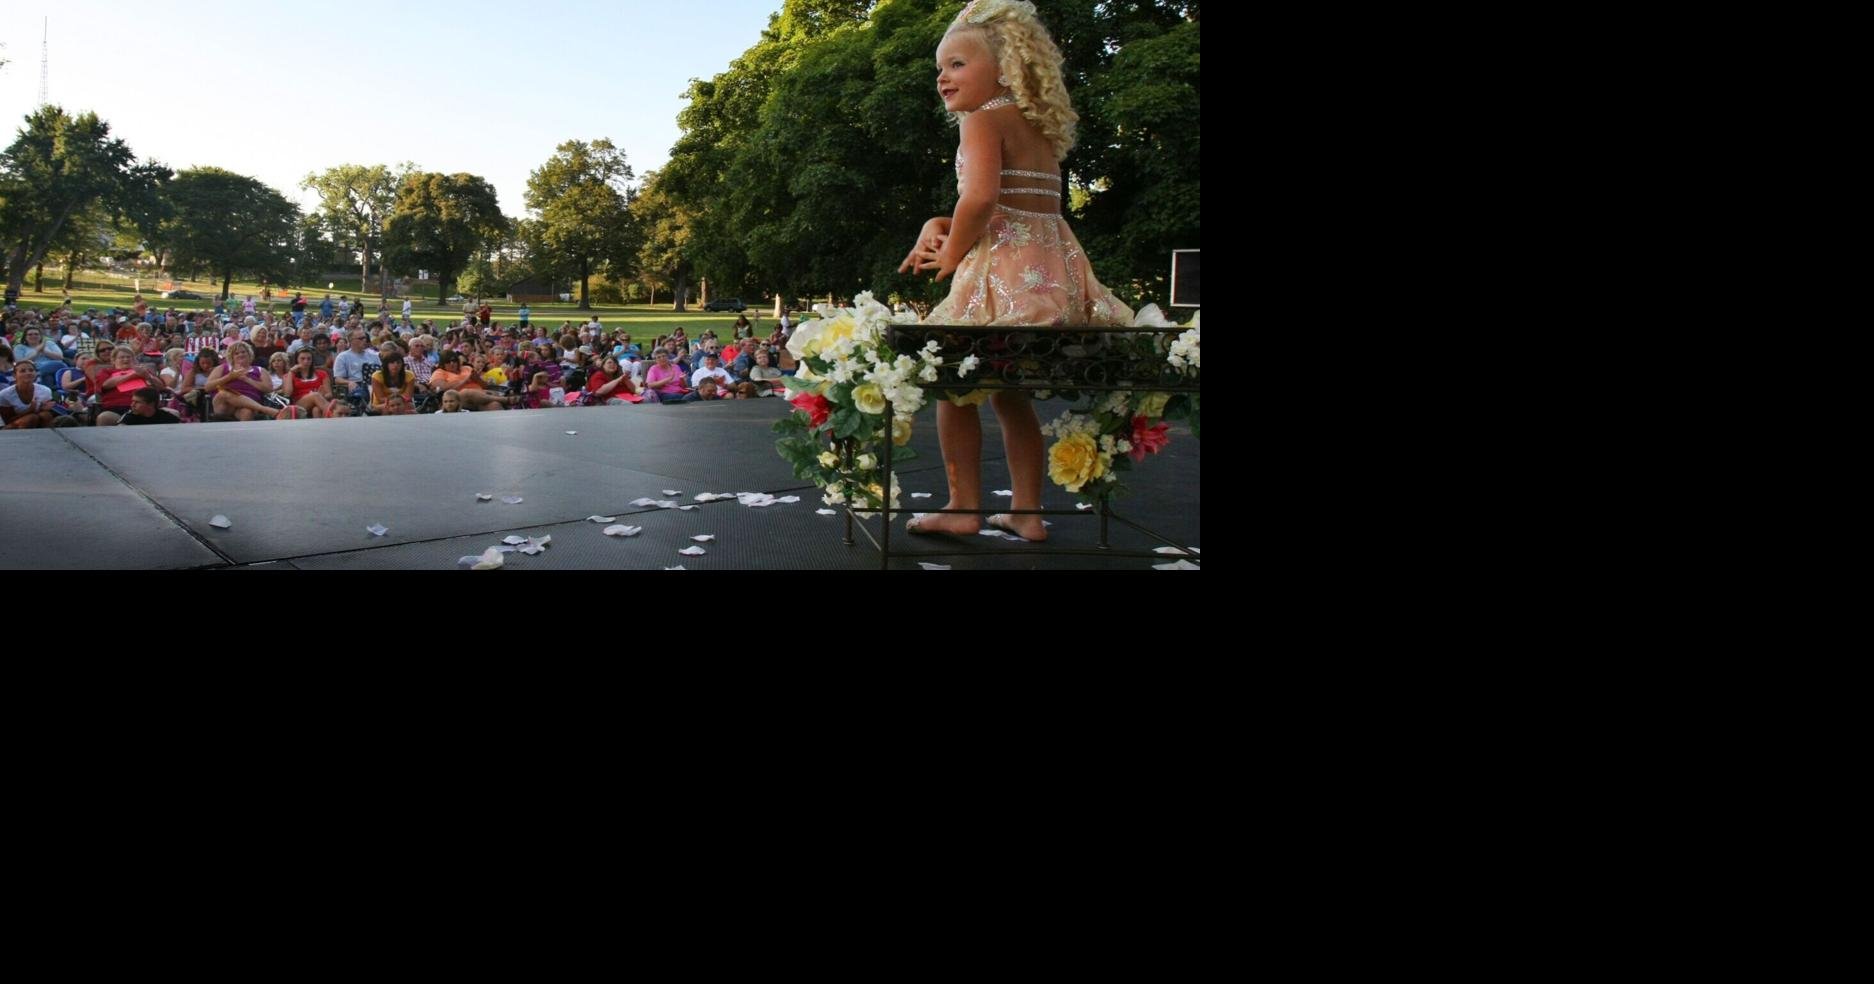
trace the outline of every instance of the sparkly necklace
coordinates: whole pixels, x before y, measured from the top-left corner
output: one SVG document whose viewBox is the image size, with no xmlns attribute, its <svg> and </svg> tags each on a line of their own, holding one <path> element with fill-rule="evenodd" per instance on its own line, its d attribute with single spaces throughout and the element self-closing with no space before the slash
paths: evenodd
<svg viewBox="0 0 1874 984">
<path fill-rule="evenodd" d="M 990 99 L 978 107 L 976 112 L 995 109 L 1015 104 L 1016 100 L 1011 93 L 1006 93 L 1000 96 Z"/>
</svg>

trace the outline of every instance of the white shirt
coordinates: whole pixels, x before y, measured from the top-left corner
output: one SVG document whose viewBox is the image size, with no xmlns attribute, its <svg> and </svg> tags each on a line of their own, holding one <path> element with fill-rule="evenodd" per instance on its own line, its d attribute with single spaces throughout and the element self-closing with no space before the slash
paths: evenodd
<svg viewBox="0 0 1874 984">
<path fill-rule="evenodd" d="M 22 413 L 30 410 L 30 404 L 23 400 L 16 384 L 7 385 L 0 395 L 0 405 Z M 52 399 L 51 390 L 45 385 L 34 382 L 32 404 L 43 402 L 49 404 Z"/>
<path fill-rule="evenodd" d="M 732 377 L 726 370 L 719 366 L 714 369 L 704 367 L 694 371 L 691 378 L 691 388 L 696 389 L 704 378 L 715 378 L 719 384 L 719 388 L 724 388 L 732 383 Z"/>
</svg>

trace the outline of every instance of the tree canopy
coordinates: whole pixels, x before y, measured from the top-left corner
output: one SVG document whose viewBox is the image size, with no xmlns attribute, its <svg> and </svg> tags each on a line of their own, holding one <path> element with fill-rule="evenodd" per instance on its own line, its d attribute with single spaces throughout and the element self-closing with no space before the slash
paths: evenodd
<svg viewBox="0 0 1874 984">
<path fill-rule="evenodd" d="M 924 220 L 954 209 L 956 131 L 934 93 L 932 53 L 962 4 L 956 0 L 786 0 L 758 42 L 711 79 L 693 80 L 679 122 L 682 133 L 659 177 L 664 193 L 686 216 L 681 257 L 689 272 L 731 290 L 775 289 L 787 296 L 853 293 L 863 288 L 927 303 L 943 296 L 949 286 L 895 272 L 910 240 Z M 1199 4 L 1190 1 L 1061 0 L 1038 6 L 1063 53 L 1069 89 L 1080 117 L 1079 143 L 1063 164 L 1071 194 L 1069 215 L 1103 281 L 1128 302 L 1163 301 L 1171 249 L 1199 247 Z"/>
<path fill-rule="evenodd" d="M 28 115 L 14 142 L 0 156 L 0 249 L 5 251 L 8 289 L 19 291 L 27 269 L 40 263 L 54 245 L 70 245 L 68 224 L 94 206 L 101 206 L 113 216 L 146 224 L 161 214 L 161 187 L 172 172 L 157 162 L 139 163 L 123 139 L 110 137 L 110 127 L 93 112 L 72 116 L 56 106 L 44 106 Z"/>
<path fill-rule="evenodd" d="M 168 185 L 168 197 L 175 211 L 165 230 L 179 264 L 203 263 L 211 267 L 222 281 L 221 295 L 226 298 L 233 276 L 251 276 L 283 284 L 288 279 L 300 242 L 298 206 L 259 180 L 210 166 L 181 171 Z"/>
<path fill-rule="evenodd" d="M 500 211 L 496 190 L 484 179 L 476 175 L 415 172 L 404 177 L 385 228 L 384 257 L 387 268 L 402 275 L 423 268 L 436 271 L 439 302 L 443 301 L 474 255 L 490 244 L 498 245 L 510 226 Z"/>
<path fill-rule="evenodd" d="M 590 308 L 589 281 L 593 272 L 603 269 L 619 281 L 632 275 L 639 242 L 629 208 L 634 191 L 628 184 L 634 175 L 623 151 L 603 137 L 590 143 L 574 140 L 560 144 L 552 158 L 529 174 L 524 204 L 536 214 L 538 244 L 548 265 L 581 280 L 579 308 Z"/>
</svg>

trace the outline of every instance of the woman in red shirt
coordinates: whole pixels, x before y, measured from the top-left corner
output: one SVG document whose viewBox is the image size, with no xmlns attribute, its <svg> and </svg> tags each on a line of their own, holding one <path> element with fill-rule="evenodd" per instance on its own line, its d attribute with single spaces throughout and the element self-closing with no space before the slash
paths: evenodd
<svg viewBox="0 0 1874 984">
<path fill-rule="evenodd" d="M 135 351 L 130 345 L 118 345 L 112 352 L 112 367 L 99 374 L 97 390 L 100 412 L 113 412 L 120 416 L 129 412 L 132 396 L 135 391 L 152 386 L 160 390 L 164 385 L 162 379 L 147 366 L 134 365 Z"/>
<path fill-rule="evenodd" d="M 313 354 L 310 348 L 302 348 L 295 354 L 296 364 L 285 380 L 286 398 L 311 416 L 324 417 L 329 416 L 331 397 L 328 374 L 325 370 L 313 368 Z"/>
<path fill-rule="evenodd" d="M 592 373 L 585 384 L 585 405 L 628 404 L 640 401 L 630 373 L 623 370 L 616 357 L 606 356 L 600 368 Z"/>
</svg>

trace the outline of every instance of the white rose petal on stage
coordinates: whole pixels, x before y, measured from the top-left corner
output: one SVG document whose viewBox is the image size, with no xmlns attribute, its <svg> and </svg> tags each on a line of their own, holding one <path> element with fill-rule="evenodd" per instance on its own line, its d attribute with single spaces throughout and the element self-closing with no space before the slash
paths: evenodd
<svg viewBox="0 0 1874 984">
<path fill-rule="evenodd" d="M 678 565 L 676 566 L 663 568 L 667 571 L 683 571 L 687 569 L 682 565 Z"/>
<path fill-rule="evenodd" d="M 656 500 L 647 497 L 634 500 L 629 504 L 635 507 L 644 507 L 656 504 Z"/>
<path fill-rule="evenodd" d="M 1155 548 L 1154 552 L 1162 555 L 1181 556 L 1189 555 L 1187 551 L 1179 548 L 1166 546 Z"/>
<path fill-rule="evenodd" d="M 471 570 L 491 570 L 503 567 L 506 562 L 502 553 L 498 548 L 490 548 L 478 557 L 464 557 L 459 560 L 459 564 L 465 563 L 471 565 Z"/>
<path fill-rule="evenodd" d="M 926 492 L 914 492 L 910 494 L 910 498 L 931 498 L 934 494 Z"/>
<path fill-rule="evenodd" d="M 683 494 L 681 490 L 672 490 L 666 489 L 661 491 L 664 496 L 674 496 Z"/>
<path fill-rule="evenodd" d="M 524 501 L 523 497 L 517 496 L 509 496 L 503 497 L 502 501 L 507 504 L 519 504 Z"/>
<path fill-rule="evenodd" d="M 824 508 L 816 510 L 816 514 L 824 516 L 833 516 L 839 514 L 833 509 Z"/>
<path fill-rule="evenodd" d="M 992 494 L 1003 497 L 1012 497 L 1013 493 L 1012 490 L 995 490 Z"/>
<path fill-rule="evenodd" d="M 678 507 L 680 511 L 694 511 L 700 508 L 700 507 L 693 505 L 686 505 Z"/>
<path fill-rule="evenodd" d="M 607 527 L 603 532 L 606 536 L 625 537 L 635 536 L 642 531 L 642 527 L 637 527 L 621 524 Z"/>
<path fill-rule="evenodd" d="M 230 529 L 232 524 L 230 519 L 223 515 L 218 514 L 211 518 L 208 525 L 222 529 Z"/>
<path fill-rule="evenodd" d="M 800 497 L 795 495 L 790 495 L 776 499 L 775 502 L 783 504 L 792 504 L 800 502 Z"/>
<path fill-rule="evenodd" d="M 614 523 L 617 517 L 612 517 L 596 515 L 592 515 L 587 518 L 589 522 L 598 523 Z"/>
<path fill-rule="evenodd" d="M 519 547 L 520 552 L 530 555 L 538 555 L 552 540 L 551 534 L 543 537 L 526 539 L 524 546 Z"/>
<path fill-rule="evenodd" d="M 503 539 L 503 543 L 511 545 L 520 545 L 528 542 L 528 538 L 520 535 L 511 535 Z"/>
<path fill-rule="evenodd" d="M 388 532 L 388 528 L 380 524 L 376 524 L 366 527 L 367 531 L 377 537 L 382 537 Z"/>
<path fill-rule="evenodd" d="M 1185 560 L 1180 560 L 1173 563 L 1152 565 L 1155 570 L 1197 570 L 1202 569 L 1197 565 Z"/>
<path fill-rule="evenodd" d="M 477 493 L 476 496 L 477 501 L 485 502 L 492 501 L 493 495 L 489 493 Z"/>
<path fill-rule="evenodd" d="M 1083 511 L 1095 509 L 1094 505 L 1090 503 L 1076 503 L 1076 508 Z"/>
<path fill-rule="evenodd" d="M 716 536 L 712 534 L 702 534 L 691 537 L 692 540 L 698 543 L 703 543 L 710 542 L 716 539 Z"/>
<path fill-rule="evenodd" d="M 946 565 L 927 562 L 920 562 L 920 567 L 928 571 L 947 571 L 952 569 L 950 565 Z"/>
<path fill-rule="evenodd" d="M 693 546 L 679 551 L 680 554 L 687 556 L 702 556 L 708 552 L 700 546 Z"/>
<path fill-rule="evenodd" d="M 569 430 L 564 432 L 568 436 L 576 436 L 579 432 L 576 430 Z"/>
</svg>

